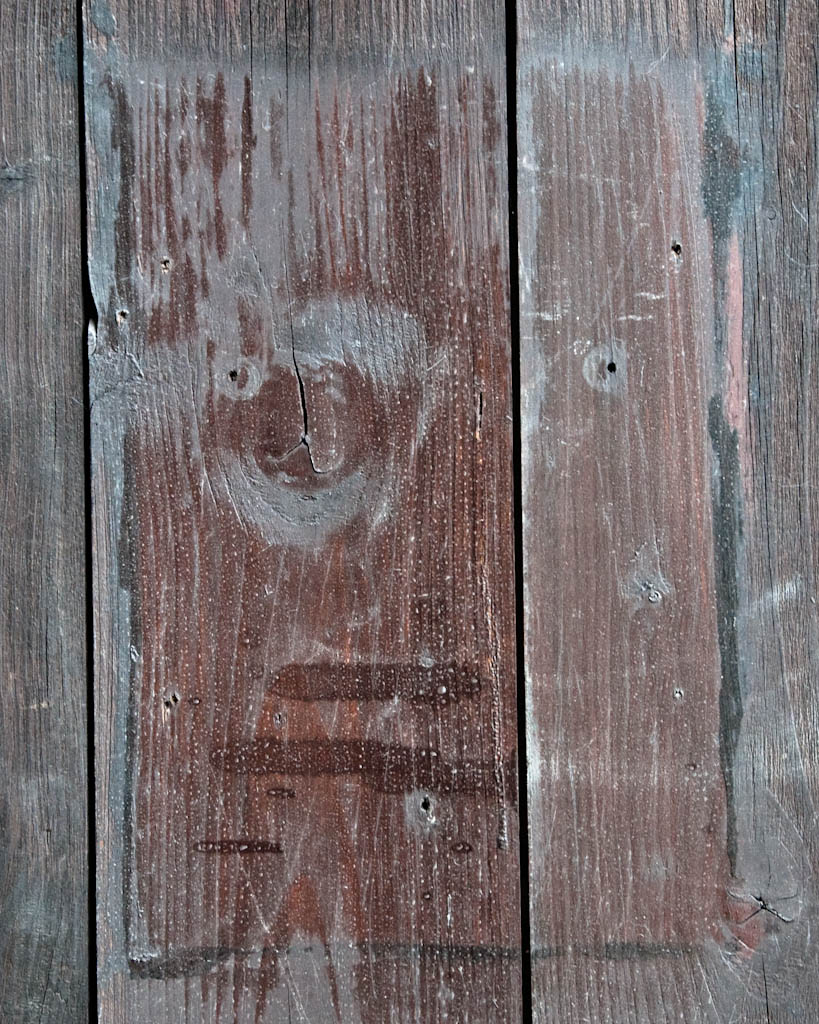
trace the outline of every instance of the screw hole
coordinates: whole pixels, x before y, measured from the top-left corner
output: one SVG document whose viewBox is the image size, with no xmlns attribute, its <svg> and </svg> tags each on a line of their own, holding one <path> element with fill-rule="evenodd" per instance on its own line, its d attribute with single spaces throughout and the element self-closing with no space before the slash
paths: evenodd
<svg viewBox="0 0 819 1024">
<path fill-rule="evenodd" d="M 617 368 L 616 363 L 612 361 L 607 364 L 607 369 L 609 373 L 615 373 Z"/>
<path fill-rule="evenodd" d="M 677 240 L 673 241 L 672 240 L 671 249 L 675 256 L 679 257 L 681 256 L 682 248 L 681 244 Z"/>
<path fill-rule="evenodd" d="M 161 260 L 161 265 L 162 271 L 166 273 L 169 271 L 171 262 L 169 258 L 166 257 Z"/>
<path fill-rule="evenodd" d="M 425 796 L 421 802 L 421 806 L 424 811 L 427 812 L 430 810 L 431 804 L 429 797 Z"/>
<path fill-rule="evenodd" d="M 679 701 L 683 699 L 684 691 L 679 687 L 674 689 L 673 694 L 674 700 Z"/>
<path fill-rule="evenodd" d="M 237 382 L 239 374 L 237 369 L 231 369 L 228 374 L 229 379 L 233 382 Z"/>
<path fill-rule="evenodd" d="M 124 309 L 117 310 L 116 318 L 118 323 L 121 324 L 128 320 L 128 310 Z"/>
</svg>

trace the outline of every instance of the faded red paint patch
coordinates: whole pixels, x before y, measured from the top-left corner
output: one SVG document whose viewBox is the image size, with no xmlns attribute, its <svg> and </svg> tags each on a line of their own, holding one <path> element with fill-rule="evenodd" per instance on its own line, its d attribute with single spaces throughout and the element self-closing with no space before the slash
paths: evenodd
<svg viewBox="0 0 819 1024">
<path fill-rule="evenodd" d="M 145 381 L 128 423 L 126 495 L 133 652 L 131 762 L 134 820 L 127 825 L 133 858 L 126 866 L 126 930 L 135 960 L 151 949 L 155 971 L 205 970 L 219 950 L 266 951 L 269 987 L 276 976 L 275 952 L 315 935 L 331 959 L 354 947 L 403 950 L 426 958 L 424 990 L 436 999 L 438 965 L 483 949 L 496 951 L 497 971 L 518 975 L 519 935 L 513 603 L 511 589 L 509 374 L 501 114 L 492 84 L 416 70 L 386 83 L 299 93 L 282 116 L 282 82 L 203 75 L 133 90 L 134 180 L 142 183 L 131 211 L 140 244 L 123 251 L 141 291 L 133 299 L 131 343 Z M 358 971 L 362 999 L 389 986 L 389 971 L 368 960 Z"/>
<path fill-rule="evenodd" d="M 527 571 L 527 656 L 533 722 L 528 745 L 534 945 L 551 951 L 582 950 L 612 959 L 695 948 L 722 930 L 721 895 L 729 884 L 725 788 L 719 752 L 721 667 L 715 600 L 708 425 L 714 321 L 709 229 L 704 212 L 696 145 L 699 129 L 694 68 L 677 63 L 672 73 L 614 57 L 565 53 L 559 58 L 533 58 L 521 85 L 530 122 L 520 143 L 523 427 L 525 544 Z"/>
</svg>

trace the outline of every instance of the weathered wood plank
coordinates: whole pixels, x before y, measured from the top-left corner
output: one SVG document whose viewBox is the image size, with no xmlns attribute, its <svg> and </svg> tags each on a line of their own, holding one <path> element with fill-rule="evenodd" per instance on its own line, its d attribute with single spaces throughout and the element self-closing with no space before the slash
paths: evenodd
<svg viewBox="0 0 819 1024">
<path fill-rule="evenodd" d="M 518 124 L 523 407 L 522 412 L 532 943 L 536 1021 L 777 1021 L 814 1019 L 819 1008 L 816 951 L 807 942 L 816 920 L 816 704 L 809 693 L 814 664 L 816 551 L 811 528 L 817 465 L 807 441 L 817 427 L 810 386 L 816 348 L 816 231 L 810 212 L 816 197 L 816 8 L 804 2 L 767 14 L 754 2 L 737 8 L 735 26 L 717 5 L 571 2 L 559 6 L 526 0 L 519 5 Z"/>
<path fill-rule="evenodd" d="M 0 12 L 0 306 L 2 321 L 3 395 L 0 414 L 0 477 L 3 482 L 0 528 L 0 779 L 0 1020 L 19 1022 L 75 1022 L 87 1016 L 88 978 L 86 646 L 84 549 L 83 354 L 77 82 L 75 12 L 72 3 L 37 4 L 4 4 Z"/>
<path fill-rule="evenodd" d="M 91 277 L 100 318 L 92 360 L 100 899 L 100 1003 L 103 1019 L 129 1021 L 517 1021 L 520 1017 L 520 966 L 504 39 L 502 6 L 394 3 L 375 8 L 351 1 L 332 4 L 250 4 L 232 13 L 212 5 L 90 4 L 87 13 L 86 93 L 90 127 Z"/>
</svg>

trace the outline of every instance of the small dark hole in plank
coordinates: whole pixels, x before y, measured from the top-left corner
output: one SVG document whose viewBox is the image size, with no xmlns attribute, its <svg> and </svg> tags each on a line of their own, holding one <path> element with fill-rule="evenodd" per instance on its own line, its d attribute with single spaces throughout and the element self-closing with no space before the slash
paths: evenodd
<svg viewBox="0 0 819 1024">
<path fill-rule="evenodd" d="M 421 802 L 421 806 L 424 811 L 429 811 L 431 806 L 429 797 L 425 796 Z"/>
<path fill-rule="evenodd" d="M 607 369 L 609 373 L 615 373 L 617 368 L 616 363 L 612 361 L 607 364 Z"/>
<path fill-rule="evenodd" d="M 124 309 L 117 310 L 116 316 L 117 322 L 121 324 L 128 320 L 128 310 Z"/>
<path fill-rule="evenodd" d="M 161 260 L 161 267 L 163 272 L 168 272 L 170 268 L 170 259 L 166 257 Z"/>
<path fill-rule="evenodd" d="M 682 248 L 681 244 L 677 241 L 673 241 L 671 245 L 671 249 L 675 256 L 679 257 L 681 256 Z"/>
<path fill-rule="evenodd" d="M 229 379 L 234 382 L 238 380 L 239 373 L 237 369 L 231 369 L 228 374 Z"/>
</svg>

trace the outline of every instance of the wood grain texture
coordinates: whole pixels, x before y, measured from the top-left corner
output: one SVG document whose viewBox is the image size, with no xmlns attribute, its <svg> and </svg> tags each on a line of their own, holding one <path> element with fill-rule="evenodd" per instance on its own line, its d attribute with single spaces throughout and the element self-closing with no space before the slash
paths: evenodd
<svg viewBox="0 0 819 1024">
<path fill-rule="evenodd" d="M 86 11 L 92 285 L 100 316 L 91 362 L 95 549 L 101 1018 L 114 1021 L 518 1021 L 521 1010 L 506 157 L 504 15 L 496 3 L 364 6 L 348 0 L 333 4 L 167 5 L 91 3 Z"/>
<path fill-rule="evenodd" d="M 72 3 L 9 3 L 0 9 L 0 301 L 3 395 L 0 404 L 0 581 L 0 965 L 0 1020 L 24 1023 L 80 1021 L 87 1016 L 88 979 L 86 645 L 84 549 L 83 343 L 80 237 L 80 203 L 75 12 Z"/>
<path fill-rule="evenodd" d="M 533 997 L 536 1021 L 804 1021 L 818 1015 L 817 954 L 808 941 L 816 919 L 816 703 L 810 688 L 815 656 L 815 546 L 811 528 L 817 469 L 813 452 L 817 246 L 811 210 L 816 198 L 816 8 L 806 2 L 764 9 L 759 5 L 674 4 L 571 2 L 555 5 L 524 1 L 519 5 L 518 102 L 522 413 Z"/>
</svg>

